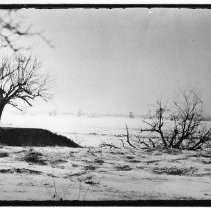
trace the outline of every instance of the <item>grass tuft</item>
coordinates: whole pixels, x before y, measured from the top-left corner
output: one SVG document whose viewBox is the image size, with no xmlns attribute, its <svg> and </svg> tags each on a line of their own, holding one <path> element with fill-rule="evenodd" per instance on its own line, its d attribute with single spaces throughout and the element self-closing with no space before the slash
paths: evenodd
<svg viewBox="0 0 211 210">
<path fill-rule="evenodd" d="M 193 167 L 187 168 L 178 168 L 174 166 L 175 167 L 157 167 L 153 169 L 153 172 L 159 174 L 177 175 L 192 175 L 195 171 L 196 173 L 197 169 Z"/>
<path fill-rule="evenodd" d="M 24 161 L 31 163 L 42 165 L 46 165 L 45 161 L 42 159 L 42 154 L 33 150 L 34 149 L 30 148 L 22 159 Z"/>
<path fill-rule="evenodd" d="M 9 157 L 9 154 L 5 152 L 0 152 L 0 158 Z"/>
</svg>

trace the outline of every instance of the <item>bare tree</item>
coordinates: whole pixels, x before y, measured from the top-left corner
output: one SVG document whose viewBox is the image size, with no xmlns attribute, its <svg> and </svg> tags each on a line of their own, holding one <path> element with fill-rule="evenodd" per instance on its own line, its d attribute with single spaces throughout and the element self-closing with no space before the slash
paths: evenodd
<svg viewBox="0 0 211 210">
<path fill-rule="evenodd" d="M 48 40 L 43 36 L 41 32 L 34 32 L 32 29 L 32 25 L 28 25 L 24 20 L 23 22 L 23 18 L 18 17 L 18 11 L 20 11 L 15 9 L 12 9 L 8 10 L 0 10 L 0 48 L 9 48 L 16 52 L 22 49 L 28 49 L 27 47 L 18 45 L 18 41 L 24 38 L 35 36 L 39 37 L 51 47 L 53 47 L 49 40 Z"/>
<path fill-rule="evenodd" d="M 33 99 L 40 98 L 47 100 L 50 96 L 50 92 L 49 94 L 48 87 L 49 81 L 48 77 L 38 73 L 39 67 L 40 69 L 40 65 L 37 60 L 38 59 L 34 59 L 30 56 L 23 56 L 19 55 L 14 58 L 4 58 L 0 66 L 0 118 L 1 120 L 2 113 L 6 105 L 10 105 L 20 110 L 22 110 L 21 106 L 21 102 L 27 105 L 32 106 Z"/>
<path fill-rule="evenodd" d="M 174 110 L 168 110 L 166 105 L 163 105 L 161 101 L 157 101 L 157 108 L 155 112 L 154 118 L 152 121 L 148 120 L 143 121 L 148 127 L 140 130 L 140 134 L 133 137 L 129 139 L 129 134 L 127 126 L 126 128 L 127 134 L 127 138 L 126 142 L 131 146 L 135 148 L 134 143 L 148 147 L 154 147 L 161 146 L 164 148 L 168 148 L 185 149 L 194 150 L 199 149 L 206 145 L 209 145 L 211 141 L 211 128 L 208 128 L 203 121 L 203 107 L 202 101 L 198 95 L 192 90 L 188 91 L 184 91 L 182 94 L 181 99 L 173 102 Z M 151 137 L 146 138 L 145 136 L 143 139 L 143 133 L 153 133 L 157 134 L 157 140 L 152 141 Z"/>
<path fill-rule="evenodd" d="M 174 122 L 174 128 L 172 134 L 171 139 L 169 143 L 169 147 L 177 148 L 196 149 L 200 148 L 203 144 L 207 144 L 211 139 L 211 129 L 207 127 L 206 126 L 203 122 L 203 105 L 202 101 L 198 95 L 192 90 L 187 92 L 184 91 L 182 95 L 182 100 L 180 101 L 174 101 L 175 108 L 175 112 L 172 114 L 171 118 Z"/>
</svg>

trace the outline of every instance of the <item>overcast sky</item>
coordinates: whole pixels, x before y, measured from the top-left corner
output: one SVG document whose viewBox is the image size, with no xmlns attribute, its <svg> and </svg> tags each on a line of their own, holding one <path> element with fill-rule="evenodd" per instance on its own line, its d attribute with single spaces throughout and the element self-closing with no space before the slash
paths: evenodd
<svg viewBox="0 0 211 210">
<path fill-rule="evenodd" d="M 33 39 L 31 43 L 33 47 L 33 52 L 43 63 L 43 70 L 49 72 L 54 79 L 54 99 L 47 103 L 37 104 L 36 110 L 52 110 L 76 112 L 80 109 L 85 112 L 94 113 L 128 113 L 132 111 L 137 114 L 143 114 L 148 111 L 148 107 L 154 103 L 158 97 L 173 97 L 178 90 L 190 87 L 196 87 L 204 100 L 206 113 L 211 114 L 211 71 L 211 10 L 187 9 L 138 9 L 86 9 L 42 10 L 28 9 L 22 12 L 27 18 L 26 22 L 33 23 L 34 30 L 45 30 L 44 35 L 51 40 L 56 48 L 52 49 L 39 39 Z"/>
</svg>

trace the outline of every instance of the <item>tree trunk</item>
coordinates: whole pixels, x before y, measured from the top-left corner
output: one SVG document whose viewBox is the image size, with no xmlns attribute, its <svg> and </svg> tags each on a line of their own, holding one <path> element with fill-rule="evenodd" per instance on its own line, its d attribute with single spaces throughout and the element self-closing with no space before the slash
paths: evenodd
<svg viewBox="0 0 211 210">
<path fill-rule="evenodd" d="M 0 122 L 1 120 L 1 119 L 3 111 L 5 105 L 0 104 Z"/>
<path fill-rule="evenodd" d="M 3 94 L 3 91 L 0 87 L 0 122 L 1 120 L 2 114 L 5 104 L 5 102 Z"/>
<path fill-rule="evenodd" d="M 179 148 L 181 144 L 182 144 L 184 140 L 188 138 L 189 136 L 190 135 L 186 134 L 185 135 L 181 137 L 177 143 L 175 144 L 173 148 Z"/>
<path fill-rule="evenodd" d="M 168 146 L 162 131 L 161 130 L 160 128 L 159 133 L 161 137 L 161 139 L 164 145 L 164 148 L 168 148 Z"/>
</svg>

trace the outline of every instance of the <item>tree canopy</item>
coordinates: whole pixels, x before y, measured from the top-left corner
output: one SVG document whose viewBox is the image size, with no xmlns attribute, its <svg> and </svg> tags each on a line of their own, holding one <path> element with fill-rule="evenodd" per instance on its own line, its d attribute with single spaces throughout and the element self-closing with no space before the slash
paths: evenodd
<svg viewBox="0 0 211 210">
<path fill-rule="evenodd" d="M 32 103 L 35 98 L 41 98 L 47 100 L 50 96 L 48 89 L 49 80 L 47 76 L 38 72 L 40 65 L 38 61 L 30 56 L 19 55 L 14 58 L 4 58 L 0 66 L 0 93 L 1 97 L 0 102 L 0 118 L 5 105 L 11 105 L 17 109 L 22 110 L 21 105 L 21 101 L 28 105 L 32 107 Z"/>
</svg>

